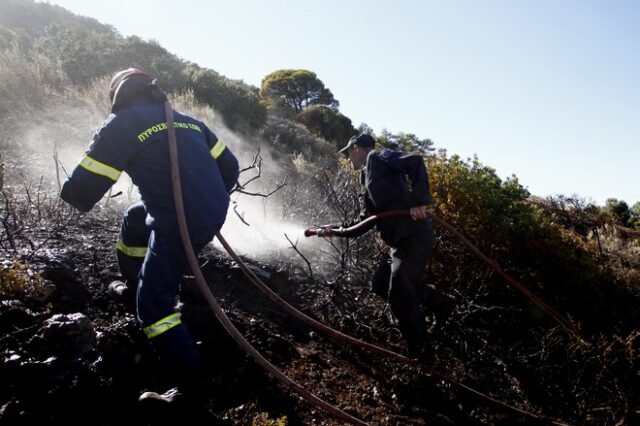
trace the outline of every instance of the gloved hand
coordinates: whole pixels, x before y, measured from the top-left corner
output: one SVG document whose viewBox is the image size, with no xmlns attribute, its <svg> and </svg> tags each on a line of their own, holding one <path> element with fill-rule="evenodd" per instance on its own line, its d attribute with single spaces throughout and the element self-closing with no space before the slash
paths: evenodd
<svg viewBox="0 0 640 426">
<path fill-rule="evenodd" d="M 333 234 L 333 230 L 339 228 L 339 226 L 331 225 L 323 225 L 317 229 L 316 235 L 319 237 L 324 237 L 322 238 L 331 237 Z"/>
<path fill-rule="evenodd" d="M 412 218 L 414 221 L 421 220 L 427 218 L 427 212 L 428 206 L 426 205 L 421 205 L 423 206 L 412 207 L 410 210 L 410 214 Z"/>
</svg>

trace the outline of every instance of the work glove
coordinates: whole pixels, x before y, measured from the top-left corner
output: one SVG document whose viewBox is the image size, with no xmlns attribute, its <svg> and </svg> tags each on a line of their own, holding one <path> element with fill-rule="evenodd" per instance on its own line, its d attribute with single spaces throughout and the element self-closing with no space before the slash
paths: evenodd
<svg viewBox="0 0 640 426">
<path fill-rule="evenodd" d="M 333 236 L 333 230 L 342 228 L 340 224 L 329 224 L 327 225 L 323 225 L 319 227 L 318 227 L 316 236 L 320 237 L 324 238 Z"/>
<path fill-rule="evenodd" d="M 427 218 L 428 209 L 428 205 L 421 205 L 423 206 L 418 206 L 410 208 L 410 212 L 411 218 L 415 221 L 422 220 Z"/>
</svg>

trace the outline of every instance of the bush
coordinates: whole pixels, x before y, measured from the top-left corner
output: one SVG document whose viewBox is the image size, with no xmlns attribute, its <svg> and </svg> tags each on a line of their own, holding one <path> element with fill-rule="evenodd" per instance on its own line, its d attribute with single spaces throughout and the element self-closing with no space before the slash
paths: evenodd
<svg viewBox="0 0 640 426">
<path fill-rule="evenodd" d="M 255 416 L 252 421 L 252 426 L 285 426 L 288 424 L 287 417 L 283 416 L 273 419 L 270 418 L 268 413 L 262 412 Z"/>
<path fill-rule="evenodd" d="M 603 207 L 603 213 L 609 217 L 609 220 L 622 226 L 627 226 L 632 218 L 631 210 L 626 202 L 622 200 L 618 200 L 614 198 L 606 199 L 605 207 Z"/>
<path fill-rule="evenodd" d="M 18 120 L 22 112 L 40 107 L 50 99 L 54 94 L 59 93 L 67 81 L 66 76 L 56 62 L 41 54 L 24 52 L 17 44 L 13 45 L 0 51 L 0 56 L 3 60 L 0 64 L 0 117 L 4 117 L 2 121 Z"/>
<path fill-rule="evenodd" d="M 22 263 L 18 261 L 6 260 L 0 262 L 0 300 L 25 299 L 29 299 L 37 296 L 41 294 L 45 291 L 44 279 L 38 274 L 32 271 L 27 263 Z"/>
<path fill-rule="evenodd" d="M 634 299 L 624 286 L 612 285 L 617 282 L 610 269 L 604 267 L 599 263 L 595 243 L 583 240 L 579 235 L 553 222 L 553 218 L 532 202 L 528 191 L 520 185 L 515 176 L 503 181 L 496 174 L 492 168 L 482 165 L 477 158 L 463 162 L 458 156 L 448 157 L 445 151 L 426 157 L 436 212 L 464 234 L 486 254 L 495 259 L 503 269 L 526 285 L 553 306 L 563 312 L 584 318 L 583 326 L 602 329 L 620 327 L 628 328 L 638 320 L 631 305 Z M 508 292 L 502 292 L 503 302 L 511 298 Z M 451 267 L 460 267 L 451 263 L 444 260 Z M 516 298 L 508 303 L 518 303 Z M 611 306 L 621 307 L 614 311 Z M 507 288 L 506 284 L 501 283 L 503 289 Z M 492 278 L 502 282 L 498 276 Z M 518 295 L 523 302 L 525 296 Z"/>
<path fill-rule="evenodd" d="M 315 136 L 307 130 L 305 126 L 280 117 L 270 116 L 265 127 L 261 132 L 260 137 L 277 152 L 283 154 L 301 154 L 306 161 L 312 162 L 321 167 L 335 168 L 338 161 L 338 154 L 334 145 L 321 138 Z"/>
<path fill-rule="evenodd" d="M 266 116 L 266 109 L 260 102 L 257 89 L 238 81 L 229 80 L 211 69 L 203 69 L 193 66 L 186 70 L 190 80 L 190 87 L 193 91 L 196 99 L 200 102 L 211 106 L 221 113 L 227 126 L 233 130 L 239 130 L 248 133 L 254 133 L 265 124 Z"/>
<path fill-rule="evenodd" d="M 350 119 L 339 112 L 323 105 L 314 105 L 304 109 L 295 116 L 295 120 L 305 125 L 308 130 L 317 136 L 334 143 L 337 149 L 341 149 L 356 131 Z"/>
</svg>

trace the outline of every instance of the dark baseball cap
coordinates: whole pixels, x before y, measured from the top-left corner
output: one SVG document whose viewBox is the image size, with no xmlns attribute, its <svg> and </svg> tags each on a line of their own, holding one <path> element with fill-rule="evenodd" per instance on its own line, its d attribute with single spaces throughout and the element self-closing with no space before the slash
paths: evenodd
<svg viewBox="0 0 640 426">
<path fill-rule="evenodd" d="M 355 145 L 363 147 L 374 148 L 375 146 L 375 140 L 370 134 L 366 133 L 360 133 L 360 134 L 352 136 L 345 147 L 340 150 L 339 152 L 347 154 L 348 149 Z"/>
</svg>

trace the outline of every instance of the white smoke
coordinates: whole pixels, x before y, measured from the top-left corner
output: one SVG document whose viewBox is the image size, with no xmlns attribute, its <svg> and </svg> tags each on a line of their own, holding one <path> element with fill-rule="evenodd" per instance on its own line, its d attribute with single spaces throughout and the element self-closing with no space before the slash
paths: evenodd
<svg viewBox="0 0 640 426">
<path fill-rule="evenodd" d="M 233 248 L 241 254 L 246 254 L 259 259 L 267 260 L 293 256 L 295 254 L 287 237 L 302 251 L 311 251 L 314 246 L 312 241 L 304 237 L 304 230 L 309 224 L 291 222 L 284 219 L 287 213 L 282 203 L 281 192 L 276 192 L 267 197 L 246 195 L 237 192 L 232 195 L 232 204 L 228 212 L 226 221 L 221 233 Z M 246 191 L 266 195 L 285 183 L 286 173 L 279 160 L 272 155 L 271 148 L 258 140 L 246 140 L 226 127 L 218 114 L 211 115 L 204 113 L 205 117 L 197 117 L 205 122 L 218 137 L 234 154 L 238 159 L 241 170 L 255 163 L 257 154 L 261 157 L 260 170 L 260 177 L 247 185 Z M 242 173 L 239 180 L 242 185 L 258 174 L 257 167 Z"/>
<path fill-rule="evenodd" d="M 31 116 L 24 115 L 22 122 L 29 126 L 17 126 L 5 143 L 8 150 L 19 157 L 15 161 L 23 163 L 16 180 L 33 181 L 42 181 L 44 186 L 56 191 L 87 150 L 94 134 L 108 115 L 108 104 L 106 93 L 96 96 L 96 92 L 102 90 L 106 82 L 101 81 L 82 92 L 69 92 L 57 102 L 46 105 Z M 310 254 L 318 240 L 306 239 L 303 234 L 305 227 L 310 224 L 289 222 L 284 219 L 287 215 L 282 203 L 281 191 L 266 198 L 234 193 L 226 222 L 221 233 L 238 252 L 264 261 L 297 256 L 285 234 L 296 244 L 301 252 Z M 247 140 L 227 128 L 220 117 L 209 107 L 199 105 L 193 101 L 192 94 L 178 94 L 174 98 L 175 107 L 202 120 L 236 156 L 242 169 L 251 166 L 258 151 L 262 159 L 259 178 L 251 182 L 246 188 L 248 192 L 267 194 L 283 182 L 286 173 L 278 160 L 273 157 L 269 147 L 257 140 Z M 100 203 L 107 204 L 123 211 L 130 205 L 139 200 L 138 192 L 124 172 L 111 190 Z M 244 183 L 257 174 L 257 169 L 251 169 L 241 174 L 240 182 Z"/>
</svg>

